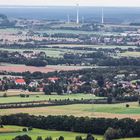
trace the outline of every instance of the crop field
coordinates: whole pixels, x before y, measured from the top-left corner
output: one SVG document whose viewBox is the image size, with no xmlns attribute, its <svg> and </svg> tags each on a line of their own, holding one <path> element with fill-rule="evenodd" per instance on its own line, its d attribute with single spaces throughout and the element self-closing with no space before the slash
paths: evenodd
<svg viewBox="0 0 140 140">
<path fill-rule="evenodd" d="M 43 136 L 42 137 L 44 140 L 47 136 L 51 136 L 54 140 L 60 136 L 64 136 L 66 140 L 75 140 L 75 137 L 78 136 L 82 136 L 84 139 L 86 136 L 86 134 L 78 133 L 71 132 L 59 131 L 51 131 L 39 129 L 32 128 L 34 129 L 31 131 L 26 132 L 22 132 L 22 128 L 24 127 L 14 126 L 4 126 L 4 128 L 0 129 L 0 140 L 11 140 L 15 137 L 19 135 L 23 135 L 25 134 L 29 135 L 32 139 L 33 140 L 37 140 L 35 139 L 39 136 Z M 95 138 L 98 138 L 98 140 L 102 140 L 103 137 L 102 136 L 94 135 Z M 11 130 L 11 134 L 10 132 L 9 130 Z"/>
<path fill-rule="evenodd" d="M 104 48 L 108 49 L 119 48 L 124 49 L 133 48 L 137 48 L 137 46 L 125 46 L 111 45 L 84 45 L 70 44 L 54 44 L 50 45 L 46 45 L 50 47 L 56 46 L 63 47 L 69 47 L 74 48 L 79 47 L 84 48 L 82 47 L 93 48 L 97 48 L 95 49 Z"/>
<path fill-rule="evenodd" d="M 122 53 L 119 55 L 122 57 L 140 57 L 140 52 L 127 52 L 129 51 Z"/>
<path fill-rule="evenodd" d="M 15 72 L 24 72 L 28 71 L 33 72 L 39 71 L 43 73 L 45 73 L 57 71 L 69 71 L 78 70 L 86 68 L 94 68 L 91 66 L 74 66 L 58 65 L 48 65 L 45 67 L 36 67 L 32 66 L 20 65 L 5 63 L 1 63 L 0 67 L 0 71 Z"/>
<path fill-rule="evenodd" d="M 67 24 L 69 23 L 66 23 L 62 24 L 52 25 L 51 28 L 55 28 L 54 29 L 56 28 L 65 27 L 81 27 L 83 25 L 81 24 L 71 23 Z"/>
<path fill-rule="evenodd" d="M 14 89 L 16 90 L 12 89 L 14 90 L 0 91 L 0 97 L 3 97 L 6 93 L 8 99 L 9 96 L 18 96 L 18 95 L 26 93 L 26 94 L 33 95 L 42 95 L 45 93 L 41 92 L 27 92 L 29 91 L 24 92 L 23 90 L 18 90 Z M 0 99 L 1 99 L 2 98 L 0 98 Z"/>
<path fill-rule="evenodd" d="M 36 101 L 49 100 L 49 99 L 53 100 L 57 99 L 58 100 L 71 99 L 69 100 L 77 99 L 81 100 L 82 98 L 85 99 L 101 99 L 101 97 L 96 97 L 90 94 L 70 94 L 72 95 L 30 95 L 28 98 L 23 98 L 19 96 L 7 97 L 0 97 L 0 103 L 9 103 L 18 102 L 16 103 L 21 102 L 25 102 Z M 23 95 L 24 93 L 25 92 L 21 92 L 21 93 L 19 92 L 20 95 L 22 93 Z M 41 94 L 43 93 L 38 93 L 38 92 L 35 94 Z M 30 93 L 26 93 L 24 94 L 30 94 Z M 31 91 L 31 93 L 31 94 L 33 93 Z"/>
<path fill-rule="evenodd" d="M 51 57 L 58 58 L 62 57 L 65 53 L 90 53 L 94 51 L 77 50 L 68 49 L 56 48 L 39 48 L 35 49 L 36 48 L 32 49 L 32 51 L 37 52 L 41 52 L 41 51 L 45 52 L 47 56 Z M 13 49 L 5 48 L 1 48 L 1 50 L 6 51 L 15 52 L 15 51 L 23 53 L 21 52 L 25 51 L 30 51 L 30 49 Z"/>
<path fill-rule="evenodd" d="M 0 115 L 6 115 L 18 113 L 27 113 L 35 115 L 45 115 L 43 116 L 52 115 L 67 115 L 82 116 L 96 117 L 96 118 L 100 117 L 111 118 L 125 118 L 129 117 L 135 119 L 140 119 L 140 107 L 137 102 L 132 102 L 134 103 L 129 103 L 130 107 L 128 108 L 126 108 L 125 103 L 117 104 L 79 104 L 71 105 L 57 106 L 45 107 L 27 108 L 8 109 L 3 109 L 0 111 Z"/>
<path fill-rule="evenodd" d="M 120 34 L 119 33 L 113 32 L 102 32 L 88 31 L 73 30 L 56 29 L 55 30 L 53 29 L 48 29 L 50 30 L 46 29 L 47 30 L 43 29 L 44 30 L 40 29 L 42 30 L 36 30 L 37 32 L 42 33 L 53 34 L 57 33 L 70 34 L 85 34 L 89 35 L 93 34 L 100 35 L 110 35 L 108 36 L 113 35 L 115 36 L 116 34 L 116 36 Z"/>
<path fill-rule="evenodd" d="M 20 30 L 21 29 L 13 28 L 8 28 L 4 29 L 0 29 L 0 34 L 13 34 L 14 32 L 14 34 L 19 32 Z"/>
<path fill-rule="evenodd" d="M 63 55 L 67 50 L 66 51 L 61 49 L 49 48 L 40 48 L 38 49 L 32 49 L 32 51 L 38 52 L 42 51 L 46 53 L 47 56 L 52 57 L 62 57 L 62 53 Z M 1 50 L 6 51 L 14 52 L 16 51 L 19 52 L 28 51 L 31 49 L 13 49 L 5 48 L 1 48 Z"/>
</svg>

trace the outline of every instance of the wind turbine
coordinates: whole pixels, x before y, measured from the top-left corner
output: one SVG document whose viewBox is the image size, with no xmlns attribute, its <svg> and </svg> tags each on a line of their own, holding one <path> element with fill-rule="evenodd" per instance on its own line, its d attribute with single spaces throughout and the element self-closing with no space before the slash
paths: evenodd
<svg viewBox="0 0 140 140">
<path fill-rule="evenodd" d="M 79 24 L 79 4 L 77 4 L 77 18 L 76 23 Z"/>
<path fill-rule="evenodd" d="M 104 24 L 104 9 L 102 7 L 102 14 L 101 19 L 101 23 Z"/>
</svg>

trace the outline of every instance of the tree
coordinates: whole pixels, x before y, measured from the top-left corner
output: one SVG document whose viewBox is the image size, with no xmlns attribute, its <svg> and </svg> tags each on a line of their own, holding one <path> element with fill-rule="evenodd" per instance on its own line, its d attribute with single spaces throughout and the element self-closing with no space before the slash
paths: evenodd
<svg viewBox="0 0 140 140">
<path fill-rule="evenodd" d="M 24 136 L 17 136 L 12 140 L 32 140 L 32 138 L 27 135 L 22 135 Z"/>
<path fill-rule="evenodd" d="M 7 93 L 5 93 L 4 92 L 3 97 L 7 97 Z"/>
<path fill-rule="evenodd" d="M 27 132 L 29 130 L 27 128 L 23 128 L 22 130 L 23 132 Z"/>
<path fill-rule="evenodd" d="M 117 130 L 113 128 L 108 128 L 105 133 L 104 135 L 105 139 L 105 140 L 109 140 L 116 139 L 122 137 L 119 135 L 121 135 L 119 130 Z"/>
<path fill-rule="evenodd" d="M 33 129 L 33 127 L 31 125 L 29 128 L 28 126 L 28 131 L 34 130 Z"/>
<path fill-rule="evenodd" d="M 45 140 L 52 140 L 52 137 L 48 136 L 50 137 L 45 138 Z"/>
<path fill-rule="evenodd" d="M 94 136 L 93 138 L 92 134 L 88 134 L 86 138 L 86 140 L 94 140 Z"/>
<path fill-rule="evenodd" d="M 103 76 L 97 76 L 96 79 L 98 84 L 100 88 L 102 88 L 104 84 L 104 80 Z"/>
<path fill-rule="evenodd" d="M 138 101 L 138 102 L 140 106 L 140 97 Z"/>
<path fill-rule="evenodd" d="M 81 136 L 77 136 L 76 135 L 75 140 L 82 140 L 82 137 Z"/>
<path fill-rule="evenodd" d="M 126 108 L 129 108 L 130 105 L 128 104 L 126 104 Z"/>
<path fill-rule="evenodd" d="M 59 85 L 56 89 L 56 91 L 58 95 L 62 95 L 63 91 L 62 92 L 62 87 L 60 86 Z"/>
<path fill-rule="evenodd" d="M 64 137 L 62 136 L 60 136 L 58 140 L 64 140 Z"/>
<path fill-rule="evenodd" d="M 47 86 L 44 86 L 43 91 L 44 91 L 46 95 L 50 95 L 51 93 L 51 89 L 50 91 L 49 85 L 45 85 Z"/>
<path fill-rule="evenodd" d="M 38 136 L 36 140 L 43 140 L 41 136 Z"/>
<path fill-rule="evenodd" d="M 110 104 L 112 103 L 112 97 L 110 95 L 107 99 L 107 103 Z"/>
<path fill-rule="evenodd" d="M 0 118 L 0 127 L 2 128 L 3 127 L 2 122 L 1 116 Z"/>
</svg>

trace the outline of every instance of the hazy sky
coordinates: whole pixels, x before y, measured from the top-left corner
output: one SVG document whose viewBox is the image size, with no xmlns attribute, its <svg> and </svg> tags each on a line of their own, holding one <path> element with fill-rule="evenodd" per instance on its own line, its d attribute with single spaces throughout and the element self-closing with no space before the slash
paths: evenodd
<svg viewBox="0 0 140 140">
<path fill-rule="evenodd" d="M 0 5 L 44 5 L 48 6 L 53 5 L 65 5 L 72 6 L 70 5 L 74 6 L 77 2 L 78 3 L 82 6 L 84 5 L 85 6 L 131 6 L 140 7 L 140 0 L 0 0 Z"/>
</svg>

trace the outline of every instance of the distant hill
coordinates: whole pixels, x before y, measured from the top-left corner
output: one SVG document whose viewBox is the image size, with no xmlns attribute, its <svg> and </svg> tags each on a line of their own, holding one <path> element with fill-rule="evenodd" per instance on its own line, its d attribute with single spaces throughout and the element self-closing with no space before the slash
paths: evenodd
<svg viewBox="0 0 140 140">
<path fill-rule="evenodd" d="M 3 14 L 0 14 L 0 28 L 5 28 L 3 27 L 8 28 L 10 28 L 15 26 L 15 22 L 9 20 L 7 16 Z"/>
</svg>

